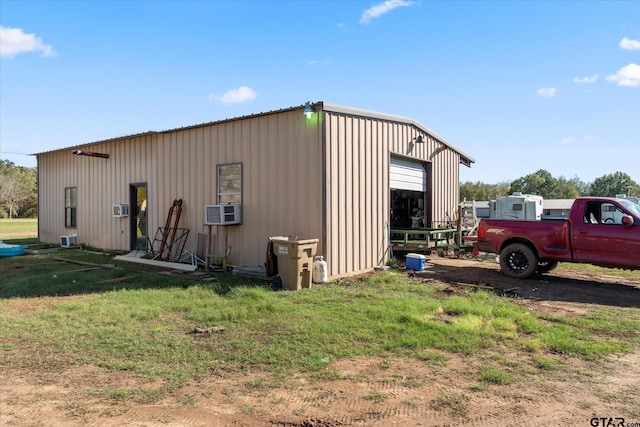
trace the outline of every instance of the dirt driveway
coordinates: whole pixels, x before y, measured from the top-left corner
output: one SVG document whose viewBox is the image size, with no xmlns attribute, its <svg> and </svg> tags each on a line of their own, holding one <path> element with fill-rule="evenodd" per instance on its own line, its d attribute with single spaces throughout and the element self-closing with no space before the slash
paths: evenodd
<svg viewBox="0 0 640 427">
<path fill-rule="evenodd" d="M 585 268 L 581 269 L 556 269 L 547 274 L 533 276 L 529 279 L 521 280 L 511 278 L 501 274 L 499 265 L 494 261 L 489 259 L 479 262 L 474 260 L 454 259 L 443 257 L 433 257 L 428 260 L 424 271 L 415 275 L 424 279 L 432 279 L 446 283 L 464 283 L 490 286 L 514 296 L 520 297 L 527 300 L 543 302 L 550 304 L 563 302 L 570 303 L 593 304 L 605 305 L 615 307 L 627 307 L 640 308 L 640 279 L 594 273 Z"/>
<path fill-rule="evenodd" d="M 155 384 L 149 384 L 129 372 L 109 372 L 96 367 L 71 368 L 63 372 L 0 372 L 0 425 L 15 426 L 387 426 L 490 426 L 499 425 L 544 426 L 572 425 L 581 426 L 603 425 L 603 418 L 617 424 L 617 418 L 625 418 L 626 425 L 640 424 L 640 351 L 598 362 L 573 361 L 561 369 L 527 377 L 512 384 L 481 385 L 477 375 L 478 364 L 486 362 L 475 356 L 451 355 L 445 360 L 422 363 L 407 359 L 357 359 L 335 361 L 326 372 L 309 377 L 295 376 L 274 384 L 268 373 L 251 371 L 240 374 L 215 371 L 207 380 L 184 387 L 159 400 L 146 401 L 121 400 L 94 395 L 97 386 L 112 390 L 144 388 L 152 391 Z M 496 263 L 432 257 L 423 272 L 411 275 L 412 279 L 430 285 L 463 289 L 476 285 L 493 287 L 509 295 L 517 296 L 516 301 L 533 309 L 558 315 L 574 316 L 583 313 L 593 304 L 624 310 L 640 309 L 640 280 L 590 274 L 585 270 L 560 270 L 524 281 L 510 279 L 500 274 Z M 527 358 L 525 353 L 513 357 Z M 600 424 L 592 424 L 595 416 Z"/>
</svg>

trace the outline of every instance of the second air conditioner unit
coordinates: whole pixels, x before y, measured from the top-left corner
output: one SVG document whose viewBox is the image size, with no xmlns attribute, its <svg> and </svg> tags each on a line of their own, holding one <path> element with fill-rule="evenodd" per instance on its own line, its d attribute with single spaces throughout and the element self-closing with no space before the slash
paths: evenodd
<svg viewBox="0 0 640 427">
<path fill-rule="evenodd" d="M 72 246 L 77 244 L 77 235 L 75 234 L 72 234 L 68 235 L 60 236 L 60 246 L 63 247 L 68 248 Z"/>
<path fill-rule="evenodd" d="M 237 203 L 230 203 L 226 204 L 209 205 L 205 206 L 205 225 L 224 225 L 241 224 L 241 204 Z"/>
<path fill-rule="evenodd" d="M 127 204 L 118 204 L 112 206 L 112 211 L 113 217 L 125 217 L 129 215 L 129 205 Z"/>
</svg>

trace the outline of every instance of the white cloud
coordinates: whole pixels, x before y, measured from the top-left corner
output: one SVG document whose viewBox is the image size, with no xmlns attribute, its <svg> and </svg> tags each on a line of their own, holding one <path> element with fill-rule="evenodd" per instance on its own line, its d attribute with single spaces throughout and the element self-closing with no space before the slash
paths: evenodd
<svg viewBox="0 0 640 427">
<path fill-rule="evenodd" d="M 559 144 L 564 145 L 573 145 L 578 143 L 582 143 L 595 141 L 596 137 L 590 134 L 588 134 L 582 137 L 577 137 L 573 136 L 562 138 L 559 142 Z"/>
<path fill-rule="evenodd" d="M 308 60 L 308 65 L 326 65 L 331 63 L 331 60 L 310 60 L 309 62 Z"/>
<path fill-rule="evenodd" d="M 362 24 L 367 24 L 373 19 L 378 18 L 383 15 L 399 7 L 411 6 L 415 3 L 414 1 L 398 0 L 387 0 L 382 3 L 375 5 L 368 9 L 364 11 L 361 17 L 360 22 Z"/>
<path fill-rule="evenodd" d="M 626 37 L 621 40 L 619 45 L 622 49 L 629 50 L 640 50 L 640 40 L 634 40 Z"/>
<path fill-rule="evenodd" d="M 255 91 L 247 86 L 242 86 L 236 89 L 227 90 L 227 92 L 220 96 L 215 97 L 212 95 L 209 96 L 209 100 L 211 101 L 215 99 L 225 104 L 237 103 L 241 103 L 246 101 L 255 99 L 257 95 Z"/>
<path fill-rule="evenodd" d="M 596 82 L 599 77 L 596 73 L 596 75 L 584 77 L 580 78 L 581 77 L 575 77 L 573 80 L 574 83 L 581 84 L 592 84 Z"/>
<path fill-rule="evenodd" d="M 22 29 L 4 27 L 0 26 L 0 57 L 12 57 L 20 53 L 38 51 L 42 52 L 42 57 L 49 57 L 58 55 L 53 50 L 52 46 L 43 43 L 42 39 L 33 34 L 25 34 Z"/>
<path fill-rule="evenodd" d="M 607 76 L 607 80 L 611 82 L 615 82 L 619 86 L 636 87 L 640 86 L 640 65 L 632 63 L 620 69 L 613 75 Z"/>
<path fill-rule="evenodd" d="M 542 97 L 545 98 L 551 98 L 555 96 L 557 91 L 558 90 L 554 87 L 550 87 L 546 88 L 542 88 L 537 90 L 537 94 Z"/>
</svg>

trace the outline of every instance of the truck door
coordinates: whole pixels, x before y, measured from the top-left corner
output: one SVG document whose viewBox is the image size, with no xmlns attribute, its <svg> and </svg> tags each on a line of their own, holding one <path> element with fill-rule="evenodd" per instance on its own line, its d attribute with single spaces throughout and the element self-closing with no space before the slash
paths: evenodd
<svg viewBox="0 0 640 427">
<path fill-rule="evenodd" d="M 635 224 L 631 226 L 622 225 L 622 217 L 630 214 L 620 206 L 610 201 L 590 201 L 585 204 L 582 220 L 576 215 L 572 223 L 573 231 L 573 251 L 575 260 L 597 264 L 607 264 L 621 266 L 640 266 L 640 224 Z"/>
</svg>

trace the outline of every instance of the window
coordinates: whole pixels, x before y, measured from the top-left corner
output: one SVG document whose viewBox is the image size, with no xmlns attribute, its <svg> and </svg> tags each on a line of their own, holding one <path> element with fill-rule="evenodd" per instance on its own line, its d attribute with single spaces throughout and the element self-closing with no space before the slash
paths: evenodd
<svg viewBox="0 0 640 427">
<path fill-rule="evenodd" d="M 241 203 L 242 177 L 242 167 L 241 163 L 234 163 L 232 164 L 218 165 L 217 170 L 218 194 L 218 204 L 235 203 Z"/>
<path fill-rule="evenodd" d="M 588 224 L 600 224 L 599 216 L 600 218 L 600 208 L 599 203 L 595 202 L 588 202 L 586 205 L 584 217 L 584 222 Z"/>
<path fill-rule="evenodd" d="M 622 224 L 622 218 L 624 214 L 621 210 L 614 205 L 610 203 L 603 203 L 601 206 L 601 217 L 602 223 L 607 224 Z"/>
<path fill-rule="evenodd" d="M 584 223 L 597 224 L 622 224 L 622 218 L 625 214 L 625 212 L 615 205 L 611 203 L 601 202 L 588 202 L 587 205 L 584 218 Z"/>
<path fill-rule="evenodd" d="M 77 192 L 77 187 L 69 187 L 65 189 L 65 227 L 70 228 L 76 228 L 76 214 Z"/>
</svg>

